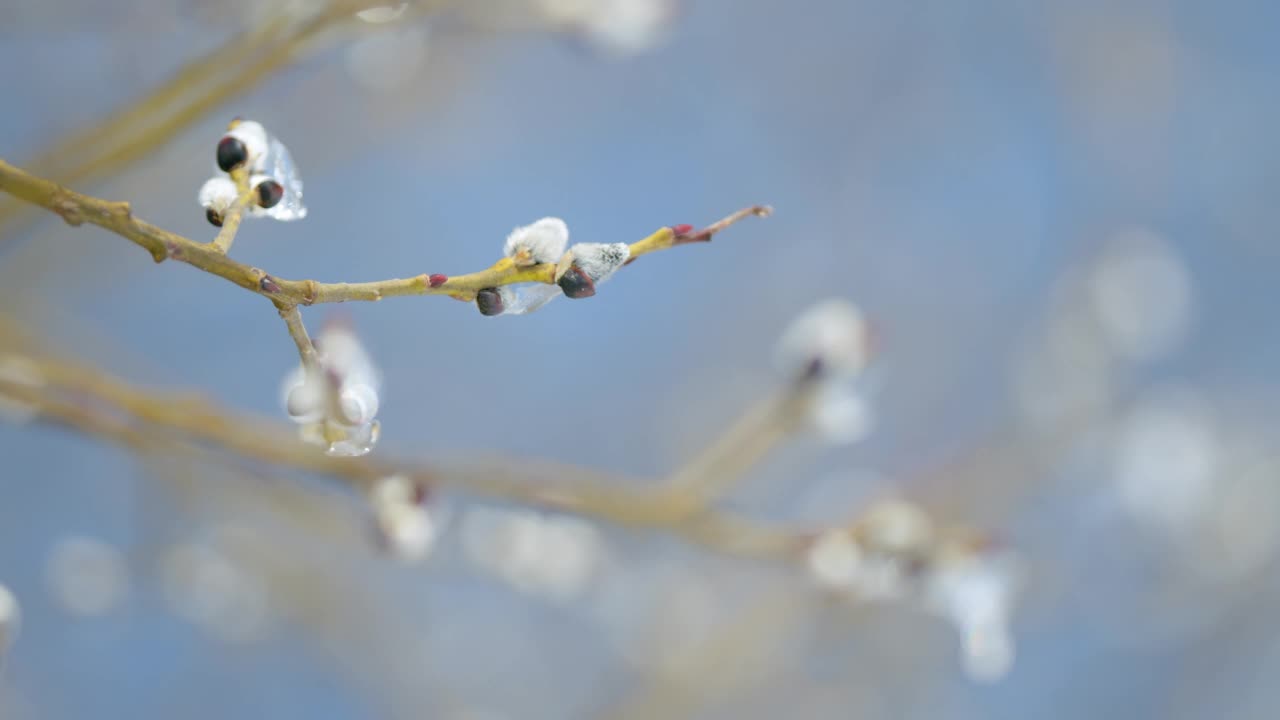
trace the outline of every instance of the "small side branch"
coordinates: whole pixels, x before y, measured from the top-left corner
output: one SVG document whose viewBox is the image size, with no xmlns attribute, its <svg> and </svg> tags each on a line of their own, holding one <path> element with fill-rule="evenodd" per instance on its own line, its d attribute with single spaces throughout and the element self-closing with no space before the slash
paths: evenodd
<svg viewBox="0 0 1280 720">
<path fill-rule="evenodd" d="M 317 354 L 313 343 L 308 334 L 297 306 L 289 305 L 282 305 L 277 307 L 281 318 L 285 321 L 288 331 L 296 346 L 303 367 L 309 372 L 317 369 Z"/>
<path fill-rule="evenodd" d="M 683 519 L 696 514 L 727 492 L 753 468 L 797 431 L 813 399 L 813 384 L 802 380 L 790 385 L 782 391 L 760 402 L 727 428 L 721 435 L 699 454 L 666 479 L 661 491 L 669 498 L 669 505 L 675 519 Z"/>
<path fill-rule="evenodd" d="M 253 190 L 249 185 L 247 171 L 241 167 L 231 172 L 231 177 L 237 188 L 237 197 L 222 218 L 222 225 L 217 235 L 211 245 L 214 250 L 224 255 L 228 253 L 234 241 L 247 209 L 253 198 Z"/>
</svg>

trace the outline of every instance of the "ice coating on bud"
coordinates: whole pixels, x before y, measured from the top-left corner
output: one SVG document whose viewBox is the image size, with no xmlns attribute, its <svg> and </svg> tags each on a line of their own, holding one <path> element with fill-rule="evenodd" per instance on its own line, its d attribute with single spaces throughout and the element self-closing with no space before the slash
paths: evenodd
<svg viewBox="0 0 1280 720">
<path fill-rule="evenodd" d="M 344 387 L 341 392 L 339 405 L 341 418 L 345 422 L 352 425 L 359 425 L 367 423 L 373 420 L 379 408 L 379 399 L 375 390 L 368 385 L 357 383 Z"/>
<path fill-rule="evenodd" d="M 562 294 L 561 288 L 557 285 L 539 284 L 533 284 L 506 288 L 509 292 L 509 296 L 504 299 L 505 308 L 503 314 L 510 315 L 519 315 L 531 313 L 539 309 Z"/>
<path fill-rule="evenodd" d="M 342 323 L 329 323 L 315 341 L 317 356 L 315 369 L 309 371 L 300 366 L 287 375 L 282 386 L 282 402 L 290 418 L 300 426 L 299 433 L 304 441 L 323 447 L 330 455 L 357 456 L 368 453 L 378 441 L 381 429 L 376 417 L 380 407 L 381 376 L 371 358 L 350 327 Z"/>
<path fill-rule="evenodd" d="M 779 363 L 785 371 L 799 375 L 815 371 L 830 376 L 852 376 L 860 372 L 867 364 L 870 354 L 868 325 L 861 311 L 854 304 L 842 299 L 831 299 L 816 304 L 805 311 L 792 322 L 779 341 L 777 354 Z"/>
<path fill-rule="evenodd" d="M 313 444 L 323 445 L 327 455 L 337 457 L 359 457 L 370 453 L 380 438 L 380 421 L 374 420 L 366 424 L 354 426 L 345 426 L 337 423 L 333 423 L 326 427 L 327 434 L 323 435 L 323 442 L 313 442 Z"/>
<path fill-rule="evenodd" d="M 931 582 L 929 598 L 932 610 L 951 621 L 959 634 L 966 673 L 975 681 L 992 682 L 1001 679 L 1012 666 L 1014 659 L 1014 646 L 1009 626 L 1018 582 L 1017 569 L 1012 557 L 994 557 L 974 556 L 960 559 L 935 571 Z"/>
<path fill-rule="evenodd" d="M 260 161 L 261 167 L 254 167 L 256 171 L 275 181 L 279 186 L 279 199 L 268 208 L 262 210 L 262 214 L 280 221 L 290 221 L 304 219 L 307 215 L 308 211 L 303 201 L 303 184 L 297 167 L 287 147 L 275 137 L 270 137 L 267 151 Z"/>
<path fill-rule="evenodd" d="M 224 175 L 218 175 L 208 179 L 200 188 L 197 199 L 199 204 L 207 210 L 212 210 L 220 216 L 224 214 L 229 206 L 235 201 L 238 193 L 234 182 L 228 177 Z"/>
<path fill-rule="evenodd" d="M 554 217 L 545 217 L 529 225 L 516 228 L 507 236 L 503 252 L 519 266 L 558 262 L 564 253 L 568 242 L 569 232 L 567 225 L 562 219 Z"/>
<path fill-rule="evenodd" d="M 611 276 L 626 263 L 630 256 L 630 246 L 625 243 L 604 244 L 600 243 L 577 243 L 570 249 L 573 259 L 573 265 L 585 273 L 594 283 L 599 284 Z"/>
</svg>

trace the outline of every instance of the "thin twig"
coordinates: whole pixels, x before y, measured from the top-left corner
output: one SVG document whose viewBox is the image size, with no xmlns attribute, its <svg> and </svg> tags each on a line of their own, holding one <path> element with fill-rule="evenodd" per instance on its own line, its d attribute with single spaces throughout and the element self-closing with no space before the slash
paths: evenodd
<svg viewBox="0 0 1280 720">
<path fill-rule="evenodd" d="M 222 225 L 212 244 L 213 249 L 224 255 L 228 253 L 236 237 L 238 231 L 252 198 L 252 190 L 249 186 L 247 172 L 244 168 L 238 168 L 231 173 L 231 177 L 237 187 L 237 196 L 223 216 Z"/>
<path fill-rule="evenodd" d="M 802 380 L 793 383 L 777 394 L 766 398 L 732 424 L 710 445 L 670 476 L 664 484 L 663 491 L 671 497 L 672 504 L 681 508 L 686 516 L 694 515 L 728 490 L 767 455 L 796 432 L 812 400 L 813 384 Z"/>
<path fill-rule="evenodd" d="M 291 337 L 296 345 L 303 368 L 309 372 L 317 370 L 317 354 L 314 344 L 309 336 L 297 307 L 292 305 L 283 305 L 278 307 L 279 314 L 285 322 Z"/>
</svg>

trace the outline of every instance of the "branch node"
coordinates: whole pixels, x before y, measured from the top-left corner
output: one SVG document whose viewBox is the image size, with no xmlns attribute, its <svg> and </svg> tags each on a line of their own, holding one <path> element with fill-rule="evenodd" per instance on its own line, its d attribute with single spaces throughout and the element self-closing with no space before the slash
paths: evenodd
<svg viewBox="0 0 1280 720">
<path fill-rule="evenodd" d="M 63 188 L 59 186 L 57 190 L 57 195 L 52 205 L 54 212 L 62 218 L 67 225 L 74 227 L 80 226 L 84 220 L 82 213 L 78 204 L 72 198 L 67 195 L 67 191 Z"/>
<path fill-rule="evenodd" d="M 263 274 L 259 282 L 259 287 L 261 291 L 271 294 L 281 293 L 282 289 L 269 274 L 263 273 Z"/>
</svg>

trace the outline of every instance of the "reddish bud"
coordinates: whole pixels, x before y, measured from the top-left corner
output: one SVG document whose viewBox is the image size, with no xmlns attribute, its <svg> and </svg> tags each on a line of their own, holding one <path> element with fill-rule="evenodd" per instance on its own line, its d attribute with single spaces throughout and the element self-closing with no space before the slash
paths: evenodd
<svg viewBox="0 0 1280 720">
<path fill-rule="evenodd" d="M 439 287 L 448 281 L 448 276 L 441 274 L 433 274 L 428 277 L 428 283 L 430 288 L 437 288 Z"/>
<path fill-rule="evenodd" d="M 694 230 L 693 226 L 689 224 L 680 224 L 670 227 L 673 233 L 678 236 L 688 235 Z"/>
</svg>

